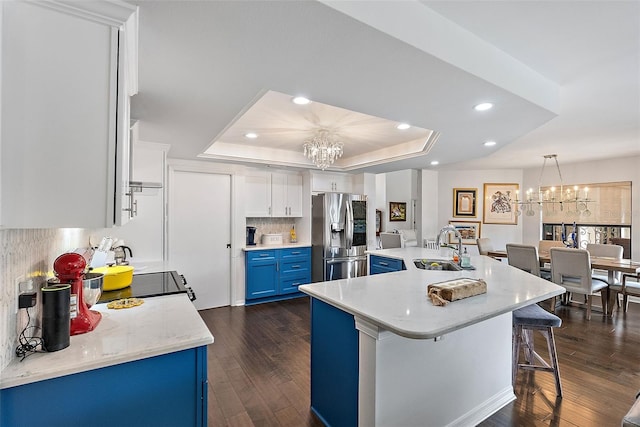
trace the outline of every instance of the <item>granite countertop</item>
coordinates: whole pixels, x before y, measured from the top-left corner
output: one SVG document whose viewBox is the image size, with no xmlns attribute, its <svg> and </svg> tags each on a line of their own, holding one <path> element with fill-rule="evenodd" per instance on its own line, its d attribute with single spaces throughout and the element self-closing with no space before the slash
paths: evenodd
<svg viewBox="0 0 640 427">
<path fill-rule="evenodd" d="M 564 293 L 565 289 L 557 285 L 510 266 L 506 263 L 484 256 L 471 256 L 471 264 L 477 269 L 458 271 L 431 271 L 418 269 L 413 263 L 414 259 L 428 258 L 433 259 L 444 259 L 438 250 L 411 247 L 405 248 L 369 251 L 369 255 L 376 255 L 403 260 L 407 269 L 403 271 L 298 286 L 300 291 L 391 332 L 408 338 L 425 339 L 434 338 L 533 303 L 539 302 Z M 434 306 L 427 296 L 427 285 L 462 277 L 475 279 L 482 278 L 487 282 L 487 293 L 452 302 L 445 306 Z"/>
<path fill-rule="evenodd" d="M 105 304 L 97 304 L 90 309 L 102 312 L 102 319 L 94 331 L 70 337 L 70 347 L 54 352 L 33 354 L 21 361 L 17 357 L 4 369 L 0 377 L 0 388 L 6 388 L 91 370 L 202 346 L 213 343 L 213 337 L 186 294 L 144 298 L 144 304 L 134 308 L 117 310 L 108 309 Z"/>
<path fill-rule="evenodd" d="M 242 249 L 245 251 L 266 250 L 271 249 L 281 249 L 303 247 L 311 247 L 311 243 L 284 243 L 281 245 L 264 245 L 258 244 L 254 246 L 246 246 Z"/>
</svg>

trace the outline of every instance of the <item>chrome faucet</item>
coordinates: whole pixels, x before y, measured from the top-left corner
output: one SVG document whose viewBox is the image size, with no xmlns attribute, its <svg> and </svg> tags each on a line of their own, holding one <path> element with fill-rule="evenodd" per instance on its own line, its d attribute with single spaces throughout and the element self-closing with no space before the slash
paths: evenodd
<svg viewBox="0 0 640 427">
<path fill-rule="evenodd" d="M 437 236 L 436 243 L 439 249 L 441 246 L 441 236 L 450 232 L 453 232 L 458 239 L 458 246 L 457 244 L 458 255 L 461 256 L 462 254 L 462 237 L 460 233 L 453 225 L 449 224 L 441 228 Z M 444 245 L 448 246 L 447 244 Z"/>
</svg>

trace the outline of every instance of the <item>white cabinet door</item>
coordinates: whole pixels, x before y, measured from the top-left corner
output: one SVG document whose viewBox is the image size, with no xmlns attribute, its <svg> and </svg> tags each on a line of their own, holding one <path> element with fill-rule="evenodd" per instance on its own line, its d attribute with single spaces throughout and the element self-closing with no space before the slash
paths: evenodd
<svg viewBox="0 0 640 427">
<path fill-rule="evenodd" d="M 303 195 L 302 186 L 302 175 L 288 175 L 287 186 L 287 194 L 288 216 L 293 217 L 302 217 L 302 193 Z"/>
<path fill-rule="evenodd" d="M 117 174 L 129 168 L 123 163 L 119 170 L 116 161 L 123 162 L 126 156 L 115 157 L 118 148 L 127 149 L 125 140 L 118 146 L 116 123 L 125 119 L 128 126 L 128 109 L 117 113 L 118 91 L 118 28 L 101 22 L 91 13 L 84 15 L 81 4 L 73 5 L 74 13 L 42 7 L 30 2 L 2 2 L 2 93 L 0 189 L 1 204 L 0 226 L 11 228 L 98 227 L 111 226 L 119 222 L 121 211 L 116 209 L 123 189 L 120 185 L 126 177 L 117 178 Z M 46 4 L 56 9 L 56 2 Z"/>
<path fill-rule="evenodd" d="M 245 176 L 246 202 L 245 217 L 302 217 L 302 176 L 298 174 L 278 173 L 261 172 L 251 172 Z"/>
<path fill-rule="evenodd" d="M 279 173 L 271 173 L 271 216 L 276 217 L 284 217 L 288 216 L 288 203 L 287 199 L 288 187 L 288 175 Z"/>
<path fill-rule="evenodd" d="M 302 176 L 297 174 L 271 173 L 271 195 L 272 217 L 302 217 Z"/>
<path fill-rule="evenodd" d="M 264 172 L 250 172 L 252 173 L 245 176 L 245 217 L 267 217 L 271 216 L 271 174 Z"/>
<path fill-rule="evenodd" d="M 312 192 L 320 193 L 325 192 L 337 192 L 350 193 L 352 190 L 352 183 L 351 176 L 347 174 L 339 174 L 321 173 L 311 173 L 312 188 Z"/>
</svg>

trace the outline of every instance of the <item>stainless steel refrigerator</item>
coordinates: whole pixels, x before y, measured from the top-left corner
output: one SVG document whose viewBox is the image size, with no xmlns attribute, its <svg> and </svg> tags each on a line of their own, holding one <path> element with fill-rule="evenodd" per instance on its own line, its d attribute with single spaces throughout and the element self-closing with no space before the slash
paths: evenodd
<svg viewBox="0 0 640 427">
<path fill-rule="evenodd" d="M 316 282 L 363 276 L 367 274 L 367 259 L 365 253 L 367 242 L 366 196 L 342 193 L 324 193 L 312 197 L 312 281 Z"/>
</svg>

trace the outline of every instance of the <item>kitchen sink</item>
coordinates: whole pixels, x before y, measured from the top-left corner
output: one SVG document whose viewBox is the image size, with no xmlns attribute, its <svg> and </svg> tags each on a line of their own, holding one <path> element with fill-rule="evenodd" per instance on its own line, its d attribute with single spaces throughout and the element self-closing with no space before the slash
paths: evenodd
<svg viewBox="0 0 640 427">
<path fill-rule="evenodd" d="M 459 271 L 464 269 L 456 264 L 450 261 L 435 259 L 415 259 L 414 263 L 418 268 L 426 270 L 434 270 L 455 271 Z"/>
</svg>

